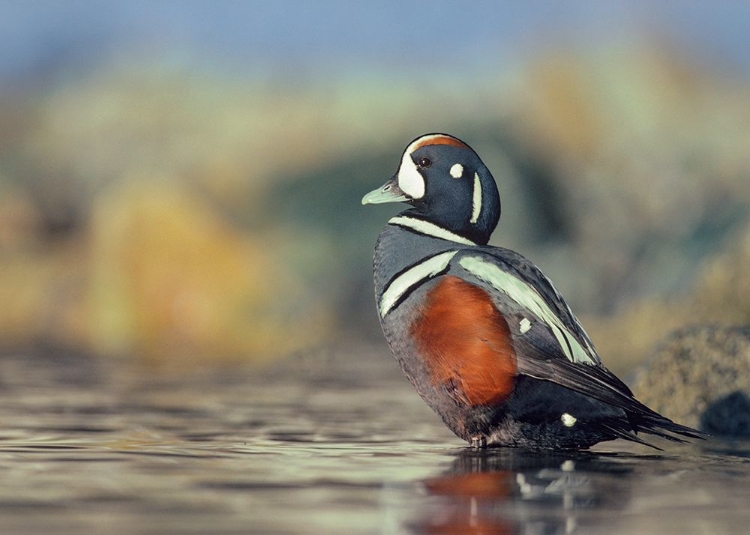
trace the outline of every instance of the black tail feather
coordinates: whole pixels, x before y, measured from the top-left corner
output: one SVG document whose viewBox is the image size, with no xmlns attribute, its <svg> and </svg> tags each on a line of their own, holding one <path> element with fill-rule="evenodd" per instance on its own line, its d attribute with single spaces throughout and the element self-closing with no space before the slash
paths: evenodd
<svg viewBox="0 0 750 535">
<path fill-rule="evenodd" d="M 601 425 L 616 437 L 647 446 L 662 451 L 662 449 L 641 438 L 637 433 L 651 435 L 675 443 L 687 443 L 689 439 L 697 439 L 704 440 L 708 435 L 692 428 L 677 424 L 642 405 L 643 409 L 636 414 L 630 413 L 627 418 L 615 419 Z"/>
<path fill-rule="evenodd" d="M 614 434 L 616 438 L 618 438 L 637 443 L 650 447 L 659 451 L 663 451 L 662 449 L 648 442 L 637 436 L 634 432 L 626 430 L 620 427 L 614 425 L 602 424 L 602 427 L 607 430 Z"/>
<path fill-rule="evenodd" d="M 623 382 L 602 366 L 583 366 L 565 360 L 552 358 L 543 354 L 539 357 L 539 349 L 527 344 L 518 347 L 538 358 L 518 359 L 519 373 L 557 384 L 623 410 L 627 416 L 623 422 L 610 422 L 611 431 L 621 438 L 635 442 L 641 441 L 632 439 L 635 433 L 642 432 L 677 442 L 686 442 L 679 436 L 693 439 L 705 439 L 706 435 L 692 428 L 675 423 L 651 409 L 636 399 L 631 391 Z M 623 432 L 627 436 L 619 436 Z"/>
<path fill-rule="evenodd" d="M 704 440 L 708 435 L 697 430 L 674 422 L 669 419 L 649 410 L 651 414 L 644 415 L 637 419 L 636 424 L 637 430 L 676 442 L 687 442 L 682 437 Z"/>
</svg>

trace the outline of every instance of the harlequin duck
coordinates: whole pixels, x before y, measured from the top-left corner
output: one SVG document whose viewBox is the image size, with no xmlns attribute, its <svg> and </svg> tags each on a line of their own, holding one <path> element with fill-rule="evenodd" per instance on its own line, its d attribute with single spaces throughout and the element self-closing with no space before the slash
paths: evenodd
<svg viewBox="0 0 750 535">
<path fill-rule="evenodd" d="M 411 207 L 390 219 L 378 238 L 374 254 L 374 280 L 377 309 L 385 337 L 402 370 L 419 394 L 454 433 L 476 447 L 499 446 L 551 449 L 578 449 L 618 438 L 649 445 L 636 433 L 645 433 L 682 443 L 681 437 L 700 438 L 700 432 L 673 422 L 637 401 L 628 387 L 603 365 L 588 335 L 553 284 L 528 260 L 512 250 L 486 245 L 501 216 L 500 198 L 493 176 L 474 150 L 456 137 L 441 133 L 424 135 L 411 142 L 403 153 L 397 173 L 386 184 L 364 196 L 362 204 L 404 202 Z"/>
</svg>

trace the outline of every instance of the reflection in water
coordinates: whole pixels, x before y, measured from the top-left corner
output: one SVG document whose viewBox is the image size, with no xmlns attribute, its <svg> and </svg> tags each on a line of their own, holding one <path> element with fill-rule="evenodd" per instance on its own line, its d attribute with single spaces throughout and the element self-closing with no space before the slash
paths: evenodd
<svg viewBox="0 0 750 535">
<path fill-rule="evenodd" d="M 440 498 L 432 511 L 427 513 L 415 531 L 423 533 L 485 533 L 500 534 L 533 533 L 574 533 L 578 524 L 578 517 L 581 510 L 605 507 L 609 510 L 627 507 L 631 469 L 610 460 L 607 456 L 587 452 L 561 453 L 501 449 L 485 451 L 466 450 L 459 453 L 450 469 L 443 475 L 425 480 L 423 485 L 429 494 Z M 617 477 L 618 485 L 614 490 L 611 484 L 612 475 Z M 596 476 L 605 475 L 606 481 Z"/>
<path fill-rule="evenodd" d="M 605 533 L 609 535 L 640 533 L 742 533 L 750 522 L 750 447 L 748 443 L 685 445 L 657 455 L 641 446 L 606 444 L 596 453 L 539 453 L 502 449 L 475 452 L 462 446 L 411 389 L 391 360 L 345 356 L 292 359 L 260 374 L 255 369 L 200 370 L 171 376 L 130 368 L 122 363 L 69 359 L 0 358 L 0 533 L 196 533 L 320 534 L 491 533 Z"/>
<path fill-rule="evenodd" d="M 501 515 L 492 514 L 492 504 L 505 502 L 511 498 L 513 490 L 513 473 L 506 471 L 492 471 L 490 472 L 473 472 L 447 475 L 425 481 L 425 487 L 430 494 L 449 498 L 448 503 L 444 503 L 436 513 L 432 515 L 418 527 L 418 531 L 429 534 L 456 533 L 489 533 L 506 534 L 517 533 L 513 522 Z"/>
</svg>

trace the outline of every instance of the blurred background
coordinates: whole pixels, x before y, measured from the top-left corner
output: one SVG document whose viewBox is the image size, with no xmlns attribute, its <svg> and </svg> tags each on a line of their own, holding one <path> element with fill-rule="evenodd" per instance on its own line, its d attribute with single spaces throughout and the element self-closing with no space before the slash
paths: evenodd
<svg viewBox="0 0 750 535">
<path fill-rule="evenodd" d="M 521 251 L 553 279 L 591 334 L 606 363 L 616 372 L 629 371 L 673 328 L 696 323 L 750 323 L 750 40 L 750 3 L 741 0 L 710 3 L 676 1 L 558 2 L 552 0 L 451 2 L 211 1 L 58 2 L 1 0 L 0 5 L 0 352 L 33 356 L 59 352 L 125 358 L 168 367 L 235 362 L 261 363 L 344 344 L 356 359 L 357 344 L 380 346 L 379 357 L 388 358 L 374 310 L 370 263 L 375 237 L 398 206 L 361 207 L 360 198 L 393 174 L 406 143 L 424 132 L 445 131 L 461 137 L 479 152 L 498 181 L 505 211 L 492 243 Z"/>
</svg>

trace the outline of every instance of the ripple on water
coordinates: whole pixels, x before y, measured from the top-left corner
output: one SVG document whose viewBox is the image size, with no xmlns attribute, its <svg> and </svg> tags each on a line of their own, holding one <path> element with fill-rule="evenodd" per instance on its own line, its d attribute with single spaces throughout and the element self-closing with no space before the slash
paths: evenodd
<svg viewBox="0 0 750 535">
<path fill-rule="evenodd" d="M 16 533 L 236 533 L 611 533 L 741 533 L 750 521 L 750 444 L 739 442 L 672 446 L 663 453 L 628 444 L 599 445 L 594 452 L 562 453 L 509 450 L 473 451 L 464 447 L 420 401 L 385 353 L 374 358 L 333 355 L 317 368 L 309 359 L 302 365 L 292 359 L 260 374 L 252 369 L 195 372 L 176 375 L 147 374 L 121 363 L 68 359 L 61 361 L 10 357 L 0 361 L 0 373 L 7 387 L 0 390 L 0 473 L 0 531 Z"/>
</svg>

